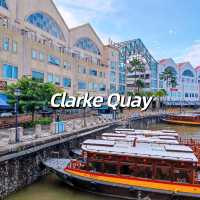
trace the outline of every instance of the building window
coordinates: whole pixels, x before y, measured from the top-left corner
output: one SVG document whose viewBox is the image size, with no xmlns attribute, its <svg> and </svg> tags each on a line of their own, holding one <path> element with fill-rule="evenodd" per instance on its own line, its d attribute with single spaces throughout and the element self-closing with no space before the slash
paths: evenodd
<svg viewBox="0 0 200 200">
<path fill-rule="evenodd" d="M 110 72 L 110 81 L 112 82 L 116 82 L 116 73 L 114 72 Z"/>
<path fill-rule="evenodd" d="M 32 58 L 33 60 L 37 60 L 37 51 L 32 49 Z"/>
<path fill-rule="evenodd" d="M 9 38 L 4 38 L 3 41 L 3 49 L 6 51 L 10 50 L 9 49 Z"/>
<path fill-rule="evenodd" d="M 111 61 L 111 69 L 115 71 L 116 69 L 116 62 Z"/>
<path fill-rule="evenodd" d="M 79 48 L 83 49 L 96 54 L 99 55 L 101 54 L 100 51 L 97 46 L 91 39 L 87 38 L 81 38 L 75 43 L 74 47 L 75 46 Z"/>
<path fill-rule="evenodd" d="M 79 68 L 78 69 L 80 74 L 86 74 L 87 72 L 86 68 L 83 66 L 79 66 Z"/>
<path fill-rule="evenodd" d="M 110 91 L 111 93 L 115 93 L 117 90 L 116 89 L 116 85 L 112 84 L 110 84 Z"/>
<path fill-rule="evenodd" d="M 189 94 L 187 93 L 185 93 L 185 97 L 189 97 Z"/>
<path fill-rule="evenodd" d="M 35 80 L 42 82 L 44 82 L 44 73 L 39 72 L 35 71 L 32 71 L 32 79 Z"/>
<path fill-rule="evenodd" d="M 48 82 L 53 83 L 57 85 L 60 85 L 60 76 L 55 75 L 51 74 L 48 74 L 47 77 Z"/>
<path fill-rule="evenodd" d="M 39 60 L 42 62 L 44 62 L 45 56 L 43 52 L 39 52 Z"/>
<path fill-rule="evenodd" d="M 53 65 L 60 66 L 60 59 L 54 56 L 50 55 L 48 57 L 48 63 Z"/>
<path fill-rule="evenodd" d="M 87 83 L 83 81 L 79 81 L 78 84 L 78 89 L 83 90 L 87 89 Z"/>
<path fill-rule="evenodd" d="M 97 70 L 92 69 L 92 70 L 89 71 L 89 74 L 92 76 L 97 76 Z"/>
<path fill-rule="evenodd" d="M 10 79 L 18 79 L 18 67 L 7 64 L 4 64 L 3 67 L 3 78 Z"/>
<path fill-rule="evenodd" d="M 192 71 L 190 70 L 185 70 L 182 75 L 188 77 L 194 77 L 194 75 Z"/>
<path fill-rule="evenodd" d="M 17 42 L 15 41 L 13 41 L 12 46 L 12 51 L 13 53 L 17 53 Z"/>
<path fill-rule="evenodd" d="M 71 87 L 71 79 L 67 78 L 63 78 L 63 87 L 67 88 Z"/>
<path fill-rule="evenodd" d="M 6 9 L 8 9 L 6 2 L 6 0 L 0 0 L 0 6 Z"/>
<path fill-rule="evenodd" d="M 55 37 L 60 39 L 64 39 L 64 37 L 60 27 L 58 25 L 53 18 L 41 12 L 38 12 L 31 15 L 27 18 L 27 22 L 28 22 L 33 25 L 50 34 Z"/>
<path fill-rule="evenodd" d="M 66 62 L 65 60 L 63 67 L 64 65 L 64 69 L 71 69 L 71 64 Z"/>
<path fill-rule="evenodd" d="M 103 92 L 106 91 L 106 85 L 104 84 L 100 84 L 99 87 L 99 91 Z"/>
</svg>

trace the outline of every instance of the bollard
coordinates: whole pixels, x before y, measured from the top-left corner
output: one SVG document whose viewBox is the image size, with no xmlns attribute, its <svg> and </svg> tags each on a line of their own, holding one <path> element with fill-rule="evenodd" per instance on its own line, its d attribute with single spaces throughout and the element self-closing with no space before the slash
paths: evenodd
<svg viewBox="0 0 200 200">
<path fill-rule="evenodd" d="M 23 141 L 22 140 L 24 134 L 23 133 L 24 131 L 23 127 L 18 127 L 19 141 Z"/>
<path fill-rule="evenodd" d="M 10 130 L 9 128 L 9 144 L 15 144 L 16 142 L 16 129 L 15 128 L 11 128 Z"/>
<path fill-rule="evenodd" d="M 50 126 L 50 132 L 53 136 L 55 133 L 55 122 L 52 122 Z"/>
<path fill-rule="evenodd" d="M 39 124 L 38 123 L 35 127 L 35 137 L 38 138 L 42 137 L 42 126 Z"/>
</svg>

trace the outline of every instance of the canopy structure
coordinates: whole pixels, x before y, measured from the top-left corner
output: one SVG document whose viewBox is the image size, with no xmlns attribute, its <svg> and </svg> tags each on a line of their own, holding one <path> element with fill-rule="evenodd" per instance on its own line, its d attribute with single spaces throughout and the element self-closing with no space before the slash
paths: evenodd
<svg viewBox="0 0 200 200">
<path fill-rule="evenodd" d="M 10 105 L 8 103 L 8 99 L 6 95 L 2 93 L 0 93 L 0 110 L 6 110 L 10 109 Z"/>
</svg>

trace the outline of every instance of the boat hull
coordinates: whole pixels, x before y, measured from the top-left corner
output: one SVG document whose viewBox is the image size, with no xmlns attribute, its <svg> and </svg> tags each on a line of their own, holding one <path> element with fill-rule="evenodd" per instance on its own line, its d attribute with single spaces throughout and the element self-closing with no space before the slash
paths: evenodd
<svg viewBox="0 0 200 200">
<path fill-rule="evenodd" d="M 200 121 L 198 122 L 199 121 L 194 122 L 196 121 L 189 121 L 177 120 L 163 119 L 161 120 L 168 123 L 176 124 L 185 125 L 191 125 L 200 126 Z"/>
<path fill-rule="evenodd" d="M 185 186 L 180 184 L 176 184 L 177 191 L 171 190 L 167 191 L 166 188 L 172 188 L 171 184 L 169 183 L 163 186 L 164 183 L 160 182 L 154 183 L 153 181 L 134 178 L 130 178 L 118 177 L 114 175 L 110 175 L 100 174 L 93 172 L 88 172 L 83 170 L 79 170 L 67 168 L 65 168 L 66 164 L 70 162 L 70 160 L 61 160 L 57 159 L 55 160 L 51 160 L 43 164 L 47 167 L 67 184 L 72 187 L 76 188 L 76 189 L 101 195 L 114 197 L 126 199 L 139 199 L 137 195 L 141 195 L 141 198 L 150 197 L 151 200 L 170 200 L 168 199 L 177 200 L 191 200 L 200 199 L 200 188 L 198 185 L 195 189 L 197 192 L 194 194 L 181 192 L 178 190 L 183 188 L 181 187 L 186 187 L 188 190 L 187 186 Z M 140 185 L 138 184 L 140 181 Z"/>
<path fill-rule="evenodd" d="M 149 188 L 139 187 L 135 186 L 131 186 L 120 184 L 111 183 L 100 181 L 94 179 L 90 179 L 83 177 L 77 176 L 67 172 L 65 174 L 57 172 L 56 173 L 66 184 L 79 190 L 85 191 L 98 194 L 99 195 L 109 196 L 114 197 L 126 199 L 138 199 L 138 195 L 141 195 L 141 198 L 149 197 L 150 199 L 155 200 L 168 200 L 172 198 L 174 199 L 172 200 L 190 200 L 199 199 L 200 195 L 194 196 L 193 197 L 189 196 L 185 196 L 171 192 L 165 192 L 158 189 L 153 190 Z"/>
</svg>

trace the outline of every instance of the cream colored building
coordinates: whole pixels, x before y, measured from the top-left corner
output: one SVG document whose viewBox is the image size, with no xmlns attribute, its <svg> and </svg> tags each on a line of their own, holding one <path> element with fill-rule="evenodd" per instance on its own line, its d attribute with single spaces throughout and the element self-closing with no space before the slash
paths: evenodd
<svg viewBox="0 0 200 200">
<path fill-rule="evenodd" d="M 67 23 L 63 19 L 52 0 L 0 0 L 0 81 L 8 83 L 15 82 L 24 75 L 47 82 L 52 82 L 62 87 L 71 95 L 76 95 L 88 92 L 93 95 L 98 95 L 107 96 L 111 92 L 117 92 L 119 89 L 119 51 L 111 46 L 105 46 L 89 23 L 70 29 L 68 28 Z"/>
</svg>

